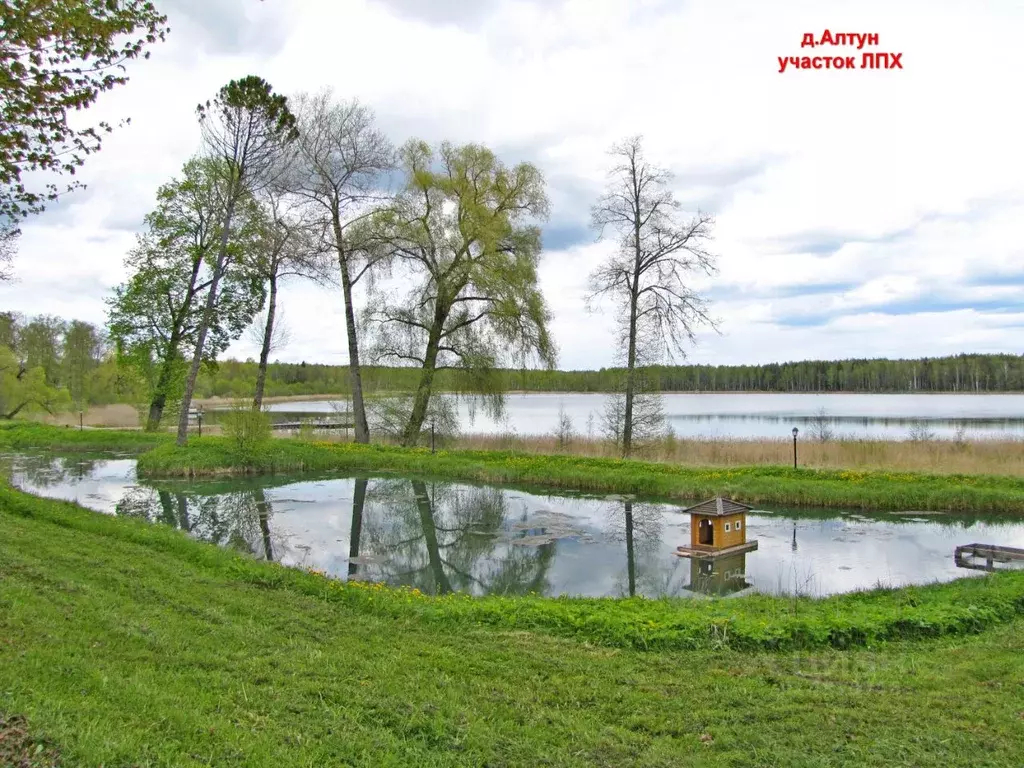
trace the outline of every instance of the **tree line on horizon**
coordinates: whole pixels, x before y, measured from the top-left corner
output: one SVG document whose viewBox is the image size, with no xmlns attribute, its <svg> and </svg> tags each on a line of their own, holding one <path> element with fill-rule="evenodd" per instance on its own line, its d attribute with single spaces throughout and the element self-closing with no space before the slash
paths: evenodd
<svg viewBox="0 0 1024 768">
<path fill-rule="evenodd" d="M 758 365 L 702 365 L 652 366 L 642 369 L 655 392 L 757 392 L 780 393 L 820 392 L 853 393 L 981 393 L 1024 392 L 1024 356 L 1005 354 L 964 354 L 935 358 L 814 360 Z M 65 411 L 117 403 L 148 407 L 148 387 L 136 368 L 119 358 L 102 328 L 88 322 L 45 315 L 30 317 L 0 311 L 0 418 L 7 419 L 36 410 Z M 351 397 L 351 373 L 346 365 L 270 362 L 265 369 L 264 388 L 267 397 L 336 395 Z M 497 369 L 502 389 L 527 392 L 616 393 L 621 386 L 624 369 L 551 370 L 535 369 Z M 258 362 L 228 359 L 202 366 L 195 388 L 196 397 L 249 398 L 255 389 L 260 370 Z M 416 368 L 372 365 L 361 369 L 367 396 L 407 392 L 416 384 Z M 457 392 L 459 383 L 450 371 L 439 371 L 434 383 L 436 392 Z"/>
</svg>

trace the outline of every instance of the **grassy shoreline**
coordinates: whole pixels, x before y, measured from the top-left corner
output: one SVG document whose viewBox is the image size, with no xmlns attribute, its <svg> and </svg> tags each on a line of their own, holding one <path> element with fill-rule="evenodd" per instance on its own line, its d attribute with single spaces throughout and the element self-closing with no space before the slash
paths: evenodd
<svg viewBox="0 0 1024 768">
<path fill-rule="evenodd" d="M 853 508 L 895 511 L 926 511 L 1024 515 L 1024 478 L 988 475 L 939 475 L 903 472 L 803 469 L 780 466 L 711 467 L 565 455 L 546 455 L 499 451 L 451 450 L 432 454 L 426 449 L 408 449 L 392 446 L 277 439 L 268 440 L 253 457 L 241 458 L 226 437 L 191 438 L 188 447 L 175 447 L 171 435 L 109 430 L 74 430 L 23 424 L 0 428 L 0 446 L 60 450 L 121 450 L 138 452 L 138 474 L 148 478 L 193 478 L 243 474 L 270 474 L 312 472 L 362 472 L 378 474 L 399 473 L 443 479 L 494 484 L 528 485 L 547 489 L 640 495 L 670 499 L 692 499 L 724 494 L 752 503 L 771 503 L 794 507 Z"/>
<path fill-rule="evenodd" d="M 522 484 L 552 489 L 652 496 L 669 499 L 692 499 L 724 494 L 749 502 L 803 506 L 989 513 L 1024 514 L 1024 479 L 993 476 L 945 476 L 908 473 L 797 469 L 775 466 L 725 468 L 684 466 L 628 460 L 539 455 L 494 451 L 439 451 L 433 455 L 426 449 L 406 449 L 381 445 L 362 446 L 349 443 L 323 443 L 282 440 L 270 441 L 253 461 L 240 461 L 226 438 L 211 437 L 193 440 L 184 449 L 165 443 L 139 457 L 138 473 L 146 477 L 199 477 L 232 474 L 267 474 L 329 470 L 400 473 L 494 484 Z"/>
<path fill-rule="evenodd" d="M 67 765 L 590 765 L 893 765 L 947 766 L 985 757 L 986 765 L 1015 765 L 1024 728 L 1018 691 L 1024 677 L 1024 573 L 1006 573 L 932 586 L 813 600 L 752 597 L 707 601 L 425 597 L 412 591 L 343 583 L 251 559 L 166 527 L 96 514 L 77 506 L 0 488 L 0 712 L 24 715 L 35 741 L 57 750 Z"/>
</svg>

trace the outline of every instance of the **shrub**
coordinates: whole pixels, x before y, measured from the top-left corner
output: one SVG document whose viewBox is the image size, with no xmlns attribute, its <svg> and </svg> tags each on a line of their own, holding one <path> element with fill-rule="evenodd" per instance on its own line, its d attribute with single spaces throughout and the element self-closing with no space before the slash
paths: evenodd
<svg viewBox="0 0 1024 768">
<path fill-rule="evenodd" d="M 236 406 L 227 412 L 222 419 L 223 429 L 238 460 L 247 466 L 257 465 L 260 455 L 264 453 L 271 436 L 270 420 L 266 413 L 242 406 Z"/>
</svg>

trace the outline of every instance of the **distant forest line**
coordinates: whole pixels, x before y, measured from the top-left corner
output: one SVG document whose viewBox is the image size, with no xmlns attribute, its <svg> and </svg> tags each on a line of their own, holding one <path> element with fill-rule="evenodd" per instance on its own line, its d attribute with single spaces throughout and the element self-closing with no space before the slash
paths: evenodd
<svg viewBox="0 0 1024 768">
<path fill-rule="evenodd" d="M 759 365 L 700 365 L 652 366 L 644 369 L 653 388 L 664 392 L 879 393 L 971 393 L 1024 392 L 1024 356 L 965 354 L 947 357 L 906 360 L 858 359 L 835 361 L 806 361 Z M 529 392 L 614 392 L 625 370 L 616 368 L 583 371 L 503 370 L 501 374 L 506 389 Z M 273 396 L 344 394 L 350 390 L 347 366 L 304 363 L 270 363 L 266 395 Z M 250 396 L 256 375 L 256 363 L 227 360 L 201 375 L 198 389 L 201 396 L 242 397 Z M 364 384 L 369 391 L 410 391 L 416 386 L 419 371 L 415 368 L 368 366 L 363 368 Z M 436 388 L 449 392 L 461 389 L 455 371 L 437 371 Z"/>
</svg>

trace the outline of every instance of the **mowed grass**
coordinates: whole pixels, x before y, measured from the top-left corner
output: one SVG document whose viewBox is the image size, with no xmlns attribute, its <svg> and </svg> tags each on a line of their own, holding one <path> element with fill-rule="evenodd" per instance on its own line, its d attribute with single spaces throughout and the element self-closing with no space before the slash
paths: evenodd
<svg viewBox="0 0 1024 768">
<path fill-rule="evenodd" d="M 856 651 L 744 652 L 735 650 L 649 651 L 596 645 L 543 633 L 424 621 L 414 613 L 375 613 L 366 602 L 331 601 L 326 579 L 322 595 L 301 587 L 317 577 L 295 572 L 295 580 L 271 577 L 286 570 L 257 563 L 161 527 L 105 517 L 65 504 L 3 491 L 0 508 L 0 711 L 25 716 L 34 740 L 60 749 L 64 765 L 107 766 L 503 766 L 536 765 L 594 766 L 766 766 L 1018 765 L 1024 729 L 1024 621 L 1016 619 L 976 636 L 884 643 Z"/>
</svg>

